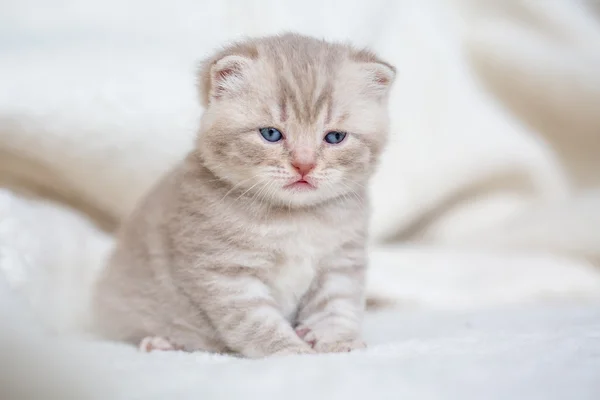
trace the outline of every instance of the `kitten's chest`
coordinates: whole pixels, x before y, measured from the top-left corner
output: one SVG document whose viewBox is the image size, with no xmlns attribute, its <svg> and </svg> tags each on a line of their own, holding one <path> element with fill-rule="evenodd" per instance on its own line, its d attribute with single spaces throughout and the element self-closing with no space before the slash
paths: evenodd
<svg viewBox="0 0 600 400">
<path fill-rule="evenodd" d="M 291 229 L 287 229 L 274 236 L 273 249 L 275 256 L 275 262 L 271 271 L 271 287 L 273 296 L 280 306 L 283 313 L 290 320 L 294 318 L 300 301 L 310 288 L 314 281 L 318 271 L 320 260 L 331 252 L 334 247 L 327 239 L 328 235 L 322 229 L 308 228 L 301 226 L 296 226 Z"/>
</svg>

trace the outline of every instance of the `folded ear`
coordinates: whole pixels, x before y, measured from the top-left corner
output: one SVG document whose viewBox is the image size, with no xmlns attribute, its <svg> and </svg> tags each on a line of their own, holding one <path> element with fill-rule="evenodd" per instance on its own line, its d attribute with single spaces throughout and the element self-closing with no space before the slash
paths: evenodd
<svg viewBox="0 0 600 400">
<path fill-rule="evenodd" d="M 394 67 L 384 62 L 367 62 L 359 64 L 359 70 L 366 84 L 365 91 L 369 94 L 381 97 L 386 97 L 394 81 L 396 75 L 396 71 Z"/>
<path fill-rule="evenodd" d="M 209 60 L 202 65 L 199 78 L 199 88 L 202 105 L 206 108 L 212 101 L 218 100 L 226 96 L 234 95 L 244 88 L 247 81 L 249 68 L 252 64 L 253 60 L 244 56 L 238 55 L 226 55 L 221 58 Z"/>
</svg>

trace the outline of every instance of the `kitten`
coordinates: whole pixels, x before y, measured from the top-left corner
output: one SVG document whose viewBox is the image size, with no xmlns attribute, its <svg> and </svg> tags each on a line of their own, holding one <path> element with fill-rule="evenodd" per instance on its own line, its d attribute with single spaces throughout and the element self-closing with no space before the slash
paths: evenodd
<svg viewBox="0 0 600 400">
<path fill-rule="evenodd" d="M 388 127 L 387 98 L 396 70 L 370 52 L 293 34 L 242 41 L 227 48 L 203 63 L 199 76 L 200 98 L 205 109 L 195 149 L 149 193 L 120 231 L 115 251 L 96 288 L 94 310 L 96 329 L 106 338 L 139 344 L 142 349 L 177 349 L 236 353 L 253 358 L 281 354 L 349 351 L 363 347 L 360 332 L 364 301 L 368 207 L 365 187 L 386 142 Z"/>
</svg>

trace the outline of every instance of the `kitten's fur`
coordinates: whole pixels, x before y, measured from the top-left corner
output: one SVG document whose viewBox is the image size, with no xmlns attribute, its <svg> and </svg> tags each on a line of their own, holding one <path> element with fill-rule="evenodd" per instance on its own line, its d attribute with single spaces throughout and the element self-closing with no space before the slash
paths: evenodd
<svg viewBox="0 0 600 400">
<path fill-rule="evenodd" d="M 242 41 L 223 50 L 204 63 L 199 77 L 201 99 L 205 109 L 195 150 L 152 190 L 121 230 L 115 252 L 97 286 L 94 301 L 95 326 L 103 337 L 162 348 L 171 342 L 175 348 L 239 353 L 250 358 L 276 354 L 348 351 L 362 346 L 359 338 L 364 299 L 366 229 L 368 210 L 365 187 L 386 141 L 388 127 L 387 100 L 395 69 L 369 52 L 293 34 Z M 301 177 L 291 163 L 317 163 L 306 179 L 317 187 L 313 190 L 283 188 Z M 267 142 L 259 133 L 261 127 L 277 127 L 285 137 L 278 143 Z M 340 144 L 330 145 L 323 140 L 328 131 L 349 132 Z"/>
</svg>

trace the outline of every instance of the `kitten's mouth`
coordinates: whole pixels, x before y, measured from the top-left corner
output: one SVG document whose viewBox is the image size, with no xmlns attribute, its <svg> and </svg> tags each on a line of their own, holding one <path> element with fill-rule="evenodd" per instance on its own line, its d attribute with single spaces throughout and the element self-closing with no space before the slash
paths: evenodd
<svg viewBox="0 0 600 400">
<path fill-rule="evenodd" d="M 283 187 L 285 189 L 303 190 L 302 191 L 308 190 L 312 190 L 316 189 L 316 187 L 305 179 L 300 179 Z"/>
</svg>

